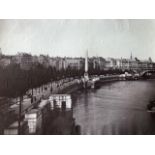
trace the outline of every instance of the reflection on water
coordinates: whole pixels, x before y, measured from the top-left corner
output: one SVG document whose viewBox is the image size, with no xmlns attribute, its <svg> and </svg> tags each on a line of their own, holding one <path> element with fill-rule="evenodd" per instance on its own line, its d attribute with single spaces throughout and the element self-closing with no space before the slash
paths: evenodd
<svg viewBox="0 0 155 155">
<path fill-rule="evenodd" d="M 45 129 L 44 127 L 43 134 L 50 135 L 66 135 L 81 134 L 81 131 L 80 126 L 76 125 L 75 123 L 75 119 L 73 117 L 73 111 L 72 109 L 68 110 L 67 111 L 64 107 L 61 111 L 59 108 L 55 108 L 50 114 L 47 124 L 44 125 Z"/>
<path fill-rule="evenodd" d="M 46 123 L 43 126 L 43 134 L 54 135 L 66 135 L 81 134 L 81 131 L 80 126 L 75 124 L 75 119 L 73 117 L 73 111 L 72 106 L 71 99 L 70 99 L 65 102 L 66 101 L 62 101 L 56 100 L 58 101 L 53 100 L 50 101 L 52 106 L 51 108 L 52 108 L 50 113 L 48 117 L 48 119 L 46 119 Z"/>
<path fill-rule="evenodd" d="M 73 116 L 76 122 L 81 128 L 81 134 L 155 134 L 155 117 L 150 115 L 146 110 L 146 106 L 151 98 L 155 98 L 155 81 L 126 81 L 124 82 L 117 82 L 103 85 L 100 89 L 95 90 L 81 91 L 73 95 L 76 99 L 73 106 Z"/>
</svg>

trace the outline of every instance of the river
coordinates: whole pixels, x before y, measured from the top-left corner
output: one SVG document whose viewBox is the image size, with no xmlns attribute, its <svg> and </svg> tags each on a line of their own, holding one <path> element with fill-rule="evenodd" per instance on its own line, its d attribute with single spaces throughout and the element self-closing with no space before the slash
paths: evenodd
<svg viewBox="0 0 155 155">
<path fill-rule="evenodd" d="M 103 84 L 99 89 L 89 90 L 88 91 L 80 90 L 73 94 L 73 116 L 75 120 L 76 125 L 78 125 L 81 134 L 101 135 L 102 134 L 122 135 L 131 134 L 129 135 L 138 134 L 155 134 L 155 117 L 151 115 L 151 114 L 147 112 L 146 107 L 148 103 L 151 99 L 155 98 L 155 80 L 147 80 L 145 81 L 122 81 Z"/>
</svg>

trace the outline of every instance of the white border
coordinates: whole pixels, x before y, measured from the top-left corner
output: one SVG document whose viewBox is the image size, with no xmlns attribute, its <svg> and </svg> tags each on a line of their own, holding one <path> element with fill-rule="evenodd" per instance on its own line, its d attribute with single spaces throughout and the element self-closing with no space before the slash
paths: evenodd
<svg viewBox="0 0 155 155">
<path fill-rule="evenodd" d="M 2 154 L 6 154 L 10 155 L 14 154 L 25 155 L 53 155 L 51 154 L 58 155 L 65 155 L 63 154 L 72 155 L 105 155 L 110 154 L 114 155 L 118 154 L 119 155 L 134 155 L 136 154 L 145 155 L 154 153 L 154 136 L 108 136 L 104 135 L 106 136 L 1 136 L 1 144 L 0 142 L 1 149 L 0 151 Z"/>
<path fill-rule="evenodd" d="M 136 18 L 141 19 L 150 18 L 155 18 L 154 7 L 154 0 L 0 0 L 0 18 L 8 19 L 12 18 L 17 19 L 43 19 L 41 18 L 48 19 L 98 19 L 109 18 L 107 19 L 120 18 L 126 18 L 131 19 Z"/>
<path fill-rule="evenodd" d="M 154 1 L 152 0 L 99 0 L 38 0 L 0 0 L 0 19 L 61 19 L 104 19 L 123 18 L 133 19 L 137 18 L 143 19 L 148 18 L 150 19 L 155 17 Z M 68 154 L 75 155 L 98 155 L 100 154 L 105 155 L 109 154 L 118 155 L 139 155 L 154 154 L 154 136 L 0 136 L 0 153 L 5 155 L 6 154 L 10 155 L 14 154 L 18 155 L 49 155 L 60 155 Z"/>
</svg>

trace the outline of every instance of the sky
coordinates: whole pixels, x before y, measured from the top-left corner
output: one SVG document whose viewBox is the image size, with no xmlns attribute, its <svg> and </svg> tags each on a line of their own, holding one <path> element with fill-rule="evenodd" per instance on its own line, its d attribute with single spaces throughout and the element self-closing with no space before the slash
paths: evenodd
<svg viewBox="0 0 155 155">
<path fill-rule="evenodd" d="M 0 47 L 3 53 L 4 54 L 13 55 L 19 52 L 23 52 L 30 53 L 33 55 L 45 54 L 51 56 L 65 56 L 76 57 L 85 56 L 86 51 L 88 50 L 88 56 L 101 56 L 107 58 L 107 57 L 122 58 L 129 58 L 132 52 L 133 57 L 137 57 L 140 59 L 148 59 L 150 56 L 155 62 L 155 20 L 151 20 L 147 19 L 143 20 L 134 19 L 132 20 L 122 19 L 116 20 L 118 19 L 75 19 L 65 20 L 57 19 L 59 20 L 51 19 L 32 19 L 28 20 L 24 19 L 10 19 L 5 20 L 0 20 Z"/>
</svg>

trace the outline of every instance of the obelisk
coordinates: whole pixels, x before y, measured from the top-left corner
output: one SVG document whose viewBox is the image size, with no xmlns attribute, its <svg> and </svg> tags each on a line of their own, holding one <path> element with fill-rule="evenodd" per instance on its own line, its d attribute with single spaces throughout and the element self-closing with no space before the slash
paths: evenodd
<svg viewBox="0 0 155 155">
<path fill-rule="evenodd" d="M 86 51 L 85 62 L 85 71 L 84 75 L 85 81 L 88 81 L 89 80 L 88 71 L 88 50 Z"/>
</svg>

